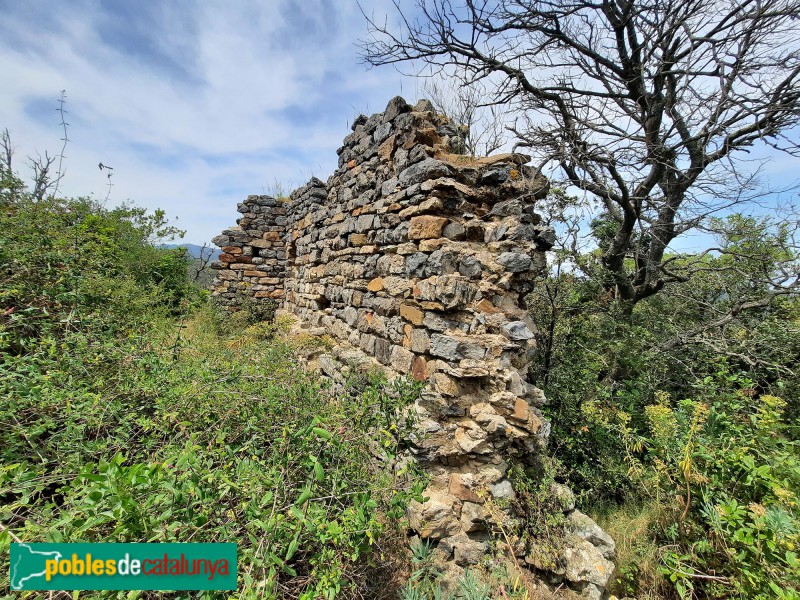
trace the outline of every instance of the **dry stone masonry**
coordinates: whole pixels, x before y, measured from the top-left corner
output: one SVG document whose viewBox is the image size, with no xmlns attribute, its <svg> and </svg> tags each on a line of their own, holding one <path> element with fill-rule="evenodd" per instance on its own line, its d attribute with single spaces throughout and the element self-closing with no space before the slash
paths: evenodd
<svg viewBox="0 0 800 600">
<path fill-rule="evenodd" d="M 243 297 L 276 301 L 311 333 L 331 335 L 338 342 L 331 354 L 318 357 L 316 366 L 335 380 L 343 365 L 376 362 L 391 375 L 407 375 L 428 384 L 415 408 L 419 426 L 412 453 L 431 475 L 425 502 L 411 505 L 410 524 L 420 537 L 435 541 L 439 555 L 462 566 L 477 563 L 489 549 L 489 501 L 502 505 L 516 494 L 506 474 L 511 460 L 528 461 L 542 454 L 550 426 L 539 410 L 545 400 L 542 392 L 526 380 L 527 365 L 535 347 L 534 327 L 523 300 L 546 265 L 545 252 L 554 244 L 554 234 L 534 211 L 535 203 L 548 193 L 548 182 L 528 166 L 525 154 L 505 154 L 477 159 L 456 154 L 458 129 L 424 100 L 412 108 L 401 98 L 394 98 L 383 113 L 357 119 L 339 151 L 339 168 L 326 182 L 313 178 L 283 202 L 267 196 L 250 196 L 239 207 L 239 223 L 212 240 L 221 248 L 213 294 L 223 304 L 234 305 Z M 613 541 L 572 505 L 565 508 L 575 526 L 575 540 L 553 569 L 528 556 L 528 563 L 550 571 L 589 597 L 599 597 L 612 571 Z"/>
</svg>

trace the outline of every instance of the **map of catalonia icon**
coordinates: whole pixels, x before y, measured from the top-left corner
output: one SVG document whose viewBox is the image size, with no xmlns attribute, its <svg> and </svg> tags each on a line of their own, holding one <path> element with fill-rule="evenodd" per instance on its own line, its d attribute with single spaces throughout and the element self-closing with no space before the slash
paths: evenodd
<svg viewBox="0 0 800 600">
<path fill-rule="evenodd" d="M 237 590 L 237 547 L 235 543 L 12 543 L 10 549 L 10 589 L 14 591 L 30 590 Z"/>
</svg>

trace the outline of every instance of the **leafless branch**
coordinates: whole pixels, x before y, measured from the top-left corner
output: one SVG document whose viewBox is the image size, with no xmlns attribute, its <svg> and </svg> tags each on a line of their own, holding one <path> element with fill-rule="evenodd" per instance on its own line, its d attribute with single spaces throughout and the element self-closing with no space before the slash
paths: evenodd
<svg viewBox="0 0 800 600">
<path fill-rule="evenodd" d="M 424 64 L 435 72 L 453 74 L 459 86 L 486 89 L 483 105 L 495 104 L 515 114 L 513 129 L 520 145 L 532 149 L 541 165 L 555 165 L 566 185 L 575 186 L 597 198 L 612 226 L 601 245 L 601 263 L 619 301 L 631 305 L 658 292 L 674 278 L 663 267 L 671 242 L 714 215 L 759 197 L 758 182 L 746 172 L 748 150 L 759 144 L 800 156 L 796 132 L 800 119 L 800 46 L 798 32 L 800 0 L 474 0 L 456 4 L 446 0 L 418 0 L 414 10 L 393 0 L 399 27 L 390 27 L 390 21 L 365 14 L 371 32 L 361 45 L 363 60 L 374 66 L 405 63 Z"/>
</svg>

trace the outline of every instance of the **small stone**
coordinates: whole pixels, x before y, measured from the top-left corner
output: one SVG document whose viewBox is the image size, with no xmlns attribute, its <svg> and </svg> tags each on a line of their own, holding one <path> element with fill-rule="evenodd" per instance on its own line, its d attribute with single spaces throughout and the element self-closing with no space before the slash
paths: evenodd
<svg viewBox="0 0 800 600">
<path fill-rule="evenodd" d="M 531 263 L 531 257 L 525 254 L 512 252 L 504 252 L 499 255 L 496 260 L 500 264 L 507 270 L 511 272 L 521 272 L 529 270 Z"/>
<path fill-rule="evenodd" d="M 463 502 L 461 514 L 461 527 L 465 532 L 469 532 L 485 530 L 487 522 L 490 516 L 487 510 L 479 503 L 475 501 L 471 501 L 467 498 L 462 498 Z M 482 503 L 483 499 L 478 499 Z"/>
<path fill-rule="evenodd" d="M 411 111 L 411 107 L 407 103 L 401 96 L 396 96 L 390 100 L 383 114 L 383 121 L 386 122 L 392 121 L 398 115 Z"/>
<path fill-rule="evenodd" d="M 390 134 L 392 129 L 391 124 L 387 122 L 380 125 L 376 128 L 373 134 L 373 138 L 374 142 L 379 144 L 385 140 Z"/>
<path fill-rule="evenodd" d="M 412 351 L 416 353 L 424 353 L 428 351 L 430 346 L 430 339 L 428 334 L 424 329 L 418 328 L 412 330 L 410 337 L 410 346 Z"/>
<path fill-rule="evenodd" d="M 391 360 L 392 344 L 388 340 L 381 338 L 376 338 L 375 343 L 375 358 L 384 365 L 389 365 Z"/>
<path fill-rule="evenodd" d="M 529 415 L 529 405 L 525 400 L 521 398 L 516 398 L 514 405 L 514 410 L 510 417 L 511 418 L 523 422 L 527 422 Z"/>
<path fill-rule="evenodd" d="M 443 229 L 442 234 L 445 237 L 454 240 L 460 240 L 464 239 L 466 231 L 464 226 L 459 223 L 451 222 Z"/>
<path fill-rule="evenodd" d="M 578 510 L 575 510 L 570 513 L 568 518 L 574 534 L 590 543 L 597 548 L 606 559 L 613 560 L 615 555 L 615 542 L 611 536 L 607 533 L 591 518 Z M 574 507 L 574 494 L 572 501 Z"/>
<path fill-rule="evenodd" d="M 404 187 L 408 187 L 414 184 L 430 179 L 434 179 L 448 175 L 450 172 L 450 167 L 446 164 L 438 160 L 431 158 L 426 158 L 420 162 L 410 166 L 401 172 L 398 177 L 399 184 Z"/>
<path fill-rule="evenodd" d="M 475 308 L 481 312 L 492 314 L 503 312 L 501 310 L 492 304 L 489 300 L 485 298 L 476 303 Z"/>
<path fill-rule="evenodd" d="M 419 309 L 413 306 L 406 304 L 400 304 L 400 316 L 409 321 L 415 325 L 422 325 L 424 318 L 424 313 Z"/>
<path fill-rule="evenodd" d="M 407 255 L 405 267 L 407 275 L 411 277 L 420 277 L 424 276 L 424 265 L 428 258 L 428 254 L 421 252 L 416 252 L 408 256 Z"/>
<path fill-rule="evenodd" d="M 382 277 L 378 277 L 373 279 L 368 283 L 367 288 L 369 291 L 376 292 L 380 291 L 384 289 L 384 282 Z"/>
<path fill-rule="evenodd" d="M 506 181 L 509 177 L 509 169 L 505 167 L 496 167 L 488 170 L 481 175 L 480 182 L 485 185 L 497 185 Z"/>
<path fill-rule="evenodd" d="M 401 277 L 390 276 L 383 278 L 383 286 L 388 294 L 395 296 L 401 295 L 408 291 L 412 288 L 412 283 L 408 280 Z"/>
<path fill-rule="evenodd" d="M 531 331 L 525 323 L 521 321 L 513 321 L 505 324 L 502 328 L 503 334 L 511 340 L 520 341 L 530 340 L 535 338 L 535 334 Z"/>
<path fill-rule="evenodd" d="M 419 250 L 425 252 L 430 252 L 438 250 L 448 241 L 446 238 L 438 238 L 434 239 L 426 239 L 420 240 L 419 245 Z"/>
<path fill-rule="evenodd" d="M 486 438 L 486 432 L 481 429 L 467 429 L 460 426 L 456 431 L 454 438 L 456 442 L 465 453 L 471 453 L 482 454 L 490 451 Z"/>
<path fill-rule="evenodd" d="M 605 558 L 598 549 L 586 540 L 575 538 L 564 550 L 562 555 L 565 563 L 565 576 L 569 582 L 578 584 L 587 582 L 604 588 L 612 576 L 614 569 L 614 564 Z"/>
<path fill-rule="evenodd" d="M 391 353 L 390 360 L 390 366 L 395 370 L 403 374 L 407 373 L 411 370 L 414 354 L 401 346 L 394 346 Z"/>
<path fill-rule="evenodd" d="M 485 501 L 477 494 L 477 485 L 471 474 L 462 474 L 454 473 L 450 475 L 449 487 L 450 494 L 465 502 L 481 504 Z"/>
<path fill-rule="evenodd" d="M 490 491 L 493 497 L 500 498 L 513 499 L 515 496 L 512 484 L 509 480 L 505 478 L 490 486 Z"/>
<path fill-rule="evenodd" d="M 413 111 L 418 112 L 435 112 L 435 109 L 433 105 L 430 100 L 424 99 L 420 99 L 417 103 L 413 108 Z"/>
<path fill-rule="evenodd" d="M 454 379 L 443 373 L 435 373 L 432 377 L 432 382 L 435 390 L 439 393 L 445 396 L 456 397 L 459 395 L 459 387 L 457 383 Z"/>
<path fill-rule="evenodd" d="M 421 356 L 416 356 L 412 362 L 411 370 L 411 374 L 414 379 L 418 381 L 426 381 L 428 377 L 427 361 Z"/>
<path fill-rule="evenodd" d="M 459 273 L 467 277 L 476 278 L 482 274 L 482 265 L 476 258 L 469 256 L 465 256 L 460 259 L 458 269 Z"/>
<path fill-rule="evenodd" d="M 444 492 L 425 491 L 424 496 L 429 498 L 424 504 L 413 500 L 409 503 L 409 524 L 422 538 L 439 539 L 453 535 L 461 529 L 453 508 L 453 499 Z"/>
<path fill-rule="evenodd" d="M 430 341 L 431 345 L 430 350 L 431 354 L 454 362 L 461 359 L 466 358 L 481 360 L 486 356 L 486 349 L 475 344 L 437 333 L 430 336 Z"/>
<path fill-rule="evenodd" d="M 463 538 L 454 543 L 454 559 L 456 563 L 461 566 L 466 566 L 478 564 L 482 560 L 489 554 L 489 542 L 473 540 L 464 534 Z"/>
<path fill-rule="evenodd" d="M 408 240 L 419 239 L 431 239 L 440 237 L 443 227 L 447 223 L 447 219 L 443 217 L 438 217 L 427 215 L 411 217 L 408 233 Z"/>
</svg>

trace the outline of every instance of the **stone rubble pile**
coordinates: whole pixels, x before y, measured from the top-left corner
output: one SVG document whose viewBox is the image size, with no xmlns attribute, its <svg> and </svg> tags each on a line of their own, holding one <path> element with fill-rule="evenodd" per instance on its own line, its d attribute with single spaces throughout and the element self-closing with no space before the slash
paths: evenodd
<svg viewBox="0 0 800 600">
<path fill-rule="evenodd" d="M 543 393 L 526 380 L 527 365 L 535 348 L 535 329 L 523 301 L 546 266 L 546 252 L 555 242 L 554 232 L 541 224 L 533 206 L 548 193 L 548 181 L 526 165 L 530 157 L 513 153 L 477 159 L 453 153 L 458 147 L 458 130 L 424 99 L 412 108 L 401 98 L 394 98 L 383 113 L 357 119 L 339 151 L 339 167 L 326 183 L 316 178 L 292 193 L 287 204 L 265 196 L 250 196 L 238 208 L 242 218 L 212 241 L 222 248 L 213 294 L 221 303 L 233 305 L 243 296 L 276 300 L 309 331 L 332 336 L 338 344 L 332 353 L 317 360 L 322 371 L 333 377 L 344 363 L 359 357 L 378 363 L 390 374 L 408 375 L 428 384 L 415 408 L 419 428 L 412 453 L 431 475 L 425 502 L 411 505 L 410 524 L 420 537 L 435 541 L 439 555 L 462 566 L 477 563 L 489 549 L 487 500 L 506 502 L 516 494 L 506 474 L 511 460 L 530 461 L 543 453 L 550 426 L 539 410 L 545 400 Z M 612 569 L 613 543 L 582 520 L 584 533 L 564 553 L 556 574 L 590 597 L 599 597 Z M 535 557 L 526 562 L 538 569 Z"/>
</svg>

